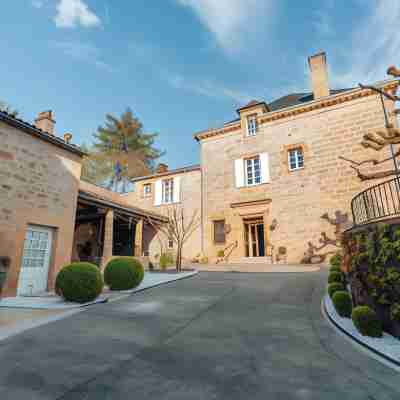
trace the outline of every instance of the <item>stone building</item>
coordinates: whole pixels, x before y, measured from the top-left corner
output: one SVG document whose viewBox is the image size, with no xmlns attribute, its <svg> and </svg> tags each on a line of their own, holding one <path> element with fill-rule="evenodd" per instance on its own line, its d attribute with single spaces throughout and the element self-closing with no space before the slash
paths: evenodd
<svg viewBox="0 0 400 400">
<path fill-rule="evenodd" d="M 135 180 L 137 190 L 129 198 L 142 207 L 162 211 L 166 206 L 163 197 L 169 187 L 167 181 L 176 175 L 182 177 L 173 189 L 187 194 L 177 198 L 185 209 L 201 208 L 202 224 L 190 245 L 183 251 L 188 259 L 201 251 L 211 262 L 240 263 L 246 271 L 261 269 L 244 265 L 249 261 L 253 263 L 286 262 L 290 263 L 311 262 L 322 262 L 337 250 L 341 230 L 351 222 L 350 203 L 353 196 L 370 184 L 360 182 L 353 170 L 340 157 L 358 160 L 376 156 L 376 152 L 363 148 L 360 143 L 364 134 L 383 128 L 385 121 L 380 97 L 370 90 L 357 88 L 330 89 L 325 52 L 309 57 L 312 92 L 288 94 L 268 104 L 262 101 L 253 101 L 237 110 L 238 118 L 218 128 L 210 129 L 194 134 L 200 146 L 201 167 L 195 167 L 194 171 L 185 168 Z M 374 83 L 378 87 L 394 93 L 399 85 L 397 79 Z M 390 119 L 395 124 L 394 103 L 385 101 Z M 224 259 L 218 258 L 223 252 Z"/>
<path fill-rule="evenodd" d="M 104 266 L 111 257 L 122 255 L 142 256 L 143 230 L 148 222 L 166 223 L 165 217 L 139 209 L 126 202 L 123 196 L 81 181 L 81 164 L 84 153 L 77 147 L 69 143 L 72 135 L 66 134 L 63 139 L 55 135 L 54 128 L 55 122 L 51 111 L 40 113 L 33 126 L 4 112 L 0 112 L 0 257 L 7 257 L 10 261 L 9 271 L 2 296 L 33 295 L 53 290 L 56 276 L 60 269 L 73 260 L 89 261 Z"/>
</svg>

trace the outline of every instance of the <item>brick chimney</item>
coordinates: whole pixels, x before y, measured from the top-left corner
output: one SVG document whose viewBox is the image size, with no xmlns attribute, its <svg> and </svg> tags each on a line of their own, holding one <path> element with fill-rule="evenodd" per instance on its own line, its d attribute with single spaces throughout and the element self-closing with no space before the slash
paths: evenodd
<svg viewBox="0 0 400 400">
<path fill-rule="evenodd" d="M 330 94 L 327 69 L 326 56 L 325 52 L 321 52 L 308 58 L 311 75 L 312 90 L 314 95 L 315 100 L 329 95 Z"/>
<path fill-rule="evenodd" d="M 163 163 L 160 163 L 157 168 L 156 171 L 156 173 L 163 173 L 168 172 L 168 165 Z"/>
<path fill-rule="evenodd" d="M 35 126 L 39 129 L 40 129 L 49 134 L 54 135 L 54 127 L 56 122 L 53 118 L 53 114 L 52 111 L 45 111 L 39 113 L 35 121 Z"/>
</svg>

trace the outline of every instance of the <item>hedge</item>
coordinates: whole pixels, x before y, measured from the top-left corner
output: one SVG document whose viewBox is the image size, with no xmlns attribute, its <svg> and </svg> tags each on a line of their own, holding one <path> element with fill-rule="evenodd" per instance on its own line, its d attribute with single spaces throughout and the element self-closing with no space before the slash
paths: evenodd
<svg viewBox="0 0 400 400">
<path fill-rule="evenodd" d="M 334 271 L 330 273 L 328 279 L 328 283 L 330 284 L 335 282 L 339 283 L 343 283 L 344 279 L 343 278 L 343 274 L 340 272 L 336 272 Z"/>
<path fill-rule="evenodd" d="M 338 282 L 335 282 L 328 285 L 328 293 L 331 299 L 333 295 L 333 294 L 338 291 L 345 291 L 345 288 L 343 284 Z"/>
<path fill-rule="evenodd" d="M 341 317 L 346 318 L 350 318 L 352 314 L 352 300 L 350 294 L 346 291 L 341 290 L 343 291 L 337 291 L 333 294 L 332 299 L 332 301 L 337 312 Z"/>
</svg>

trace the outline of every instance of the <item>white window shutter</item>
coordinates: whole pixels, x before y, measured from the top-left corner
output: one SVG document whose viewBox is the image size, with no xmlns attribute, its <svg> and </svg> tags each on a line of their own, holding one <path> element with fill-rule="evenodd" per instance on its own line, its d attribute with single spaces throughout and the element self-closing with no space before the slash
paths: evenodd
<svg viewBox="0 0 400 400">
<path fill-rule="evenodd" d="M 240 159 L 235 160 L 235 177 L 236 187 L 239 188 L 245 186 L 245 179 L 244 172 L 245 174 L 244 167 L 244 161 L 242 158 Z"/>
<path fill-rule="evenodd" d="M 260 153 L 261 171 L 261 182 L 264 183 L 269 183 L 270 181 L 269 161 L 269 154 L 267 153 L 262 153 L 261 155 Z"/>
<path fill-rule="evenodd" d="M 162 180 L 157 180 L 155 183 L 155 188 L 154 205 L 157 206 L 158 206 L 162 204 Z"/>
<path fill-rule="evenodd" d="M 174 182 L 173 197 L 173 201 L 174 203 L 178 203 L 180 202 L 181 192 L 181 177 L 179 176 L 175 177 L 174 178 Z"/>
</svg>

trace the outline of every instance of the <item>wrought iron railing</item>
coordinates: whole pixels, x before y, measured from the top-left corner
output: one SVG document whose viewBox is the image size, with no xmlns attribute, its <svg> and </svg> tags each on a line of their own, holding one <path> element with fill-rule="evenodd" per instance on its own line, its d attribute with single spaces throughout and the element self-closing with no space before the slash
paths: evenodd
<svg viewBox="0 0 400 400">
<path fill-rule="evenodd" d="M 398 215 L 400 217 L 400 178 L 398 176 L 392 179 L 369 188 L 360 193 L 352 199 L 351 206 L 354 224 L 357 225 L 361 225 Z"/>
</svg>

